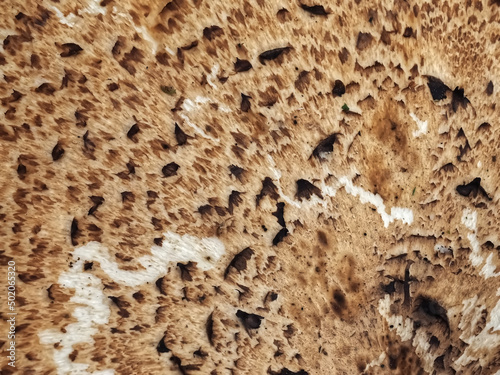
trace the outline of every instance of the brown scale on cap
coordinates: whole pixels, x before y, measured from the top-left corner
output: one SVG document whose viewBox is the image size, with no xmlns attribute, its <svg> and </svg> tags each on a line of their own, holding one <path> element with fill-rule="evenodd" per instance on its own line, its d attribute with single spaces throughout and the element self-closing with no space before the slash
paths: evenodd
<svg viewBox="0 0 500 375">
<path fill-rule="evenodd" d="M 88 372 L 114 370 L 115 374 L 333 374 L 404 374 L 495 373 L 500 370 L 497 333 L 500 248 L 498 173 L 499 128 L 498 101 L 498 21 L 500 9 L 497 1 L 429 2 L 384 1 L 377 3 L 304 1 L 281 4 L 261 0 L 213 1 L 73 1 L 42 3 L 8 0 L 0 17 L 1 23 L 0 148 L 3 155 L 0 196 L 0 264 L 7 269 L 9 261 L 16 260 L 16 368 L 27 374 L 53 373 L 85 364 Z M 74 323 L 87 338 L 69 346 L 56 335 L 69 334 Z M 76 312 L 83 308 L 96 318 L 89 331 Z M 82 302 L 81 295 L 98 299 L 97 310 Z M 2 360 L 0 372 L 8 374 L 14 369 Z M 76 285 L 68 285 L 66 276 L 82 277 Z M 214 253 L 216 240 L 225 246 L 220 256 Z M 67 352 L 62 362 L 53 355 Z"/>
</svg>

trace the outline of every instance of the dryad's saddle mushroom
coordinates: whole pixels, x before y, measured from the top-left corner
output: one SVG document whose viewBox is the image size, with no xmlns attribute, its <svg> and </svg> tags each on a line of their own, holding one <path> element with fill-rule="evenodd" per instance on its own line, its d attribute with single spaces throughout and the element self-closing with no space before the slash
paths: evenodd
<svg viewBox="0 0 500 375">
<path fill-rule="evenodd" d="M 500 70 L 500 4 L 498 0 L 440 1 L 361 1 L 167 0 L 163 1 L 69 0 L 6 0 L 0 13 L 0 142 L 2 171 L 0 177 L 0 274 L 15 273 L 15 298 L 8 294 L 7 277 L 2 276 L 0 349 L 2 374 L 450 374 L 500 374 L 500 220 L 499 199 L 500 116 L 497 105 Z M 16 338 L 8 338 L 11 324 Z"/>
</svg>

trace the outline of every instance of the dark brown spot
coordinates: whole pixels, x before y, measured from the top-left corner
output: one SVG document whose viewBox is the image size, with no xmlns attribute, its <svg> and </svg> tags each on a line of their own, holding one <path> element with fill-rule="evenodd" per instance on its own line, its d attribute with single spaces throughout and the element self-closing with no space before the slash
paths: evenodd
<svg viewBox="0 0 500 375">
<path fill-rule="evenodd" d="M 181 273 L 181 279 L 185 281 L 191 281 L 193 280 L 190 272 L 192 271 L 194 267 L 194 263 L 193 262 L 189 262 L 186 264 L 180 263 L 180 262 L 176 264 L 179 268 Z"/>
<path fill-rule="evenodd" d="M 447 86 L 439 79 L 435 77 L 431 76 L 427 76 L 428 82 L 428 86 L 430 90 L 433 100 L 441 100 L 446 98 L 446 92 L 450 90 L 448 86 Z"/>
<path fill-rule="evenodd" d="M 308 12 L 314 15 L 326 16 L 329 14 L 322 5 L 316 5 L 310 6 L 300 3 L 300 7 L 307 12 Z"/>
<path fill-rule="evenodd" d="M 218 26 L 214 25 L 209 27 L 204 28 L 203 32 L 203 36 L 210 41 L 216 37 L 220 36 L 220 35 L 224 34 L 223 29 Z"/>
<path fill-rule="evenodd" d="M 252 69 L 252 64 L 247 60 L 241 60 L 238 58 L 237 58 L 235 63 L 234 64 L 234 68 L 235 72 L 239 73 L 240 72 L 244 72 L 249 70 Z"/>
<path fill-rule="evenodd" d="M 488 81 L 490 82 L 487 85 L 486 92 L 488 96 L 491 96 L 492 95 L 494 90 L 494 86 L 492 81 Z"/>
<path fill-rule="evenodd" d="M 181 47 L 182 50 L 190 50 L 192 49 L 198 45 L 198 41 L 196 40 L 192 42 L 188 45 Z"/>
<path fill-rule="evenodd" d="M 287 228 L 282 228 L 276 235 L 273 239 L 272 242 L 273 246 L 277 246 L 280 242 L 282 242 L 285 237 L 289 234 L 289 232 Z"/>
<path fill-rule="evenodd" d="M 140 129 L 137 123 L 133 125 L 132 126 L 127 133 L 127 137 L 130 139 L 134 140 L 134 136 L 140 131 Z"/>
<path fill-rule="evenodd" d="M 457 193 L 463 196 L 470 197 L 468 196 L 472 193 L 473 198 L 477 197 L 478 193 L 479 193 L 489 200 L 493 200 L 492 199 L 481 185 L 481 178 L 478 177 L 474 179 L 474 180 L 467 184 L 459 185 L 456 188 Z"/>
<path fill-rule="evenodd" d="M 255 329 L 259 328 L 261 324 L 261 320 L 265 318 L 264 317 L 251 313 L 247 313 L 241 310 L 237 310 L 236 315 L 240 320 L 243 324 L 246 330 Z"/>
<path fill-rule="evenodd" d="M 412 36 L 413 34 L 413 29 L 410 27 L 406 27 L 403 34 L 403 37 L 408 38 Z"/>
<path fill-rule="evenodd" d="M 212 206 L 209 204 L 205 205 L 203 205 L 198 208 L 198 212 L 202 215 L 210 215 L 212 212 Z"/>
<path fill-rule="evenodd" d="M 242 112 L 248 112 L 251 108 L 251 104 L 249 100 L 251 97 L 241 93 L 241 101 L 240 108 Z"/>
<path fill-rule="evenodd" d="M 232 216 L 234 208 L 234 207 L 238 207 L 240 203 L 244 202 L 243 201 L 241 197 L 241 193 L 235 190 L 233 190 L 230 195 L 229 198 L 228 211 Z"/>
<path fill-rule="evenodd" d="M 334 311 L 338 314 L 342 314 L 346 308 L 347 307 L 347 303 L 345 295 L 341 290 L 338 289 L 334 291 L 333 295 L 333 299 L 332 306 Z"/>
<path fill-rule="evenodd" d="M 59 142 L 57 142 L 57 143 L 54 147 L 51 154 L 52 154 L 52 157 L 53 161 L 57 161 L 57 160 L 61 159 L 65 152 L 64 148 L 63 148 Z"/>
<path fill-rule="evenodd" d="M 211 313 L 208 318 L 207 320 L 206 327 L 207 336 L 209 341 L 212 346 L 214 345 L 213 322 L 213 313 Z"/>
<path fill-rule="evenodd" d="M 78 44 L 72 43 L 66 43 L 61 46 L 63 50 L 63 52 L 59 55 L 62 57 L 68 57 L 77 55 L 83 51 L 83 50 Z"/>
<path fill-rule="evenodd" d="M 24 180 L 25 177 L 27 172 L 27 169 L 25 165 L 21 163 L 19 163 L 17 168 L 17 172 L 18 176 L 21 180 Z"/>
<path fill-rule="evenodd" d="M 247 266 L 247 261 L 249 261 L 254 253 L 254 252 L 251 248 L 247 247 L 237 254 L 235 256 L 231 261 L 227 267 L 224 273 L 224 278 L 226 278 L 231 268 L 235 268 L 238 272 L 245 270 Z"/>
<path fill-rule="evenodd" d="M 92 196 L 88 197 L 90 198 L 94 205 L 89 209 L 88 215 L 92 215 L 95 213 L 99 206 L 103 204 L 105 200 L 103 197 L 97 196 Z"/>
<path fill-rule="evenodd" d="M 42 67 L 40 63 L 40 57 L 36 54 L 32 54 L 30 59 L 31 67 L 35 68 L 36 69 L 40 70 Z"/>
<path fill-rule="evenodd" d="M 165 344 L 165 340 L 166 336 L 163 336 L 162 338 L 157 345 L 156 349 L 159 354 L 164 353 L 166 353 L 170 351 L 166 346 Z"/>
<path fill-rule="evenodd" d="M 53 95 L 53 93 L 57 90 L 49 83 L 44 83 L 35 89 L 36 94 L 37 93 L 41 93 L 47 95 Z"/>
<path fill-rule="evenodd" d="M 310 155 L 320 160 L 323 160 L 326 153 L 327 154 L 333 152 L 333 146 L 336 141 L 337 141 L 337 137 L 338 133 L 335 133 L 330 135 L 326 138 L 319 142 L 319 143 L 313 151 L 314 152 Z"/>
<path fill-rule="evenodd" d="M 444 323 L 449 332 L 449 323 L 446 309 L 442 306 L 436 301 L 428 297 L 422 296 L 417 296 L 415 303 L 416 308 L 413 313 L 416 314 L 419 320 L 425 323 L 432 324 L 439 322 Z"/>
<path fill-rule="evenodd" d="M 179 124 L 175 123 L 175 134 L 176 140 L 179 146 L 186 144 L 188 138 L 186 134 L 178 125 Z"/>
<path fill-rule="evenodd" d="M 234 165 L 230 165 L 229 168 L 230 173 L 234 176 L 239 180 L 241 181 L 243 175 L 245 171 L 244 169 L 238 166 Z"/>
<path fill-rule="evenodd" d="M 280 197 L 279 196 L 276 185 L 275 185 L 270 177 L 266 177 L 262 182 L 262 188 L 260 192 L 256 197 L 256 205 L 258 206 L 260 201 L 263 197 L 268 196 L 272 199 L 276 200 Z"/>
<path fill-rule="evenodd" d="M 135 197 L 133 193 L 129 191 L 125 191 L 121 193 L 122 201 L 123 202 L 133 202 L 135 201 Z"/>
<path fill-rule="evenodd" d="M 295 82 L 295 87 L 298 91 L 302 93 L 305 89 L 306 91 L 308 84 L 309 86 L 310 80 L 309 71 L 301 71 L 296 81 Z"/>
<path fill-rule="evenodd" d="M 288 20 L 290 17 L 290 12 L 285 8 L 283 8 L 279 10 L 276 15 L 278 19 L 280 22 L 284 22 Z"/>
<path fill-rule="evenodd" d="M 467 107 L 467 103 L 468 105 L 470 102 L 464 95 L 464 89 L 462 88 L 457 87 L 453 90 L 452 95 L 452 103 L 451 101 L 452 108 L 454 112 L 457 112 L 459 106 L 460 106 L 464 109 L 468 108 Z"/>
<path fill-rule="evenodd" d="M 373 38 L 373 36 L 369 33 L 367 33 L 359 32 L 356 44 L 356 48 L 361 51 L 365 50 L 367 48 L 371 45 Z"/>
<path fill-rule="evenodd" d="M 174 162 L 172 162 L 166 165 L 162 168 L 162 172 L 165 177 L 170 177 L 176 175 L 177 175 L 177 171 L 180 167 L 179 165 Z"/>
<path fill-rule="evenodd" d="M 325 233 L 321 231 L 317 231 L 319 243 L 325 246 L 329 245 L 328 244 L 328 241 Z"/>
<path fill-rule="evenodd" d="M 285 227 L 286 226 L 284 218 L 284 211 L 285 203 L 283 202 L 278 202 L 276 211 L 271 214 L 276 217 L 279 224 L 283 227 Z"/>
<path fill-rule="evenodd" d="M 75 240 L 78 238 L 79 234 L 78 222 L 76 218 L 73 218 L 71 225 L 70 234 L 71 241 L 73 246 L 75 246 L 79 243 Z"/>
<path fill-rule="evenodd" d="M 266 60 L 273 60 L 277 58 L 284 53 L 288 52 L 291 48 L 292 47 L 280 47 L 282 48 L 277 48 L 265 51 L 259 55 L 259 60 L 264 66 Z"/>
<path fill-rule="evenodd" d="M 345 61 L 346 63 L 348 59 L 350 54 L 349 55 L 349 51 L 344 47 L 341 51 L 339 51 L 338 55 L 339 59 L 343 65 L 344 63 L 345 65 Z"/>
<path fill-rule="evenodd" d="M 116 83 L 112 83 L 107 85 L 109 91 L 113 92 L 114 91 L 118 89 L 119 87 L 120 86 Z"/>
<path fill-rule="evenodd" d="M 322 199 L 323 199 L 321 191 L 318 187 L 315 186 L 310 182 L 304 179 L 300 179 L 296 181 L 297 188 L 296 197 L 298 200 L 302 201 L 302 199 L 310 199 L 310 198 L 313 194 L 317 196 Z"/>
<path fill-rule="evenodd" d="M 333 87 L 332 92 L 333 96 L 337 97 L 341 97 L 344 93 L 345 95 L 346 90 L 345 86 L 343 82 L 339 80 L 336 80 Z"/>
</svg>

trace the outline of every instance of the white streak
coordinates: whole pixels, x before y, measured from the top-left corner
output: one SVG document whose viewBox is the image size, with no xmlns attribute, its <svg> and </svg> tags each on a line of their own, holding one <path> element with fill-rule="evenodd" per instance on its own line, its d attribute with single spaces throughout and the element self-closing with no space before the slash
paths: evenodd
<svg viewBox="0 0 500 375">
<path fill-rule="evenodd" d="M 417 138 L 422 135 L 427 133 L 428 125 L 428 121 L 421 121 L 414 113 L 410 113 L 410 117 L 414 120 L 418 127 L 418 130 L 412 132 L 413 136 Z"/>
<path fill-rule="evenodd" d="M 409 225 L 413 223 L 413 213 L 411 209 L 399 207 L 392 207 L 390 215 L 386 213 L 386 207 L 381 196 L 367 191 L 360 187 L 353 185 L 352 180 L 345 176 L 344 176 L 339 179 L 340 184 L 344 187 L 347 193 L 355 196 L 359 196 L 360 202 L 363 204 L 368 203 L 375 206 L 384 223 L 384 227 L 388 227 L 390 223 L 397 219 Z"/>
<path fill-rule="evenodd" d="M 365 371 L 367 371 L 369 368 L 379 366 L 383 363 L 386 357 L 386 353 L 384 352 L 382 352 L 378 358 L 371 361 L 371 362 L 367 364 L 364 370 Z"/>
<path fill-rule="evenodd" d="M 472 252 L 469 256 L 469 259 L 474 267 L 478 267 L 483 262 L 483 258 L 480 253 L 480 245 L 477 238 L 477 212 L 469 209 L 464 209 L 461 222 L 473 233 L 469 233 L 467 236 L 472 248 Z"/>
<path fill-rule="evenodd" d="M 162 246 L 151 246 L 151 255 L 145 255 L 138 259 L 138 262 L 144 269 L 137 271 L 129 271 L 120 269 L 118 264 L 112 259 L 107 249 L 97 242 L 91 242 L 75 250 L 75 255 L 84 260 L 99 262 L 101 268 L 112 280 L 121 284 L 134 287 L 149 282 L 153 282 L 167 273 L 168 264 L 172 262 L 186 262 L 190 261 L 197 262 L 197 267 L 203 270 L 207 270 L 213 267 L 215 264 L 225 252 L 224 244 L 218 239 L 214 237 L 208 238 L 199 238 L 186 234 L 182 236 L 171 232 L 165 232 Z"/>
<path fill-rule="evenodd" d="M 158 42 L 155 40 L 144 26 L 139 26 L 141 27 L 134 26 L 134 29 L 142 36 L 145 41 L 149 42 L 152 48 L 152 54 L 155 56 L 158 48 Z"/>
<path fill-rule="evenodd" d="M 492 263 L 493 254 L 490 254 L 486 260 L 486 262 L 480 272 L 480 275 L 487 279 L 491 277 L 496 277 L 500 276 L 500 272 L 495 273 L 494 271 L 496 270 L 496 265 Z"/>
<path fill-rule="evenodd" d="M 165 49 L 170 55 L 175 56 L 176 54 L 176 52 L 170 48 L 166 46 Z"/>
<path fill-rule="evenodd" d="M 78 18 L 75 14 L 71 13 L 68 14 L 68 16 L 64 16 L 64 14 L 56 7 L 52 5 L 48 5 L 49 9 L 50 9 L 55 12 L 55 14 L 61 24 L 66 25 L 70 27 L 74 27 Z"/>
<path fill-rule="evenodd" d="M 215 64 L 212 68 L 211 72 L 208 76 L 207 74 L 207 82 L 211 87 L 216 89 L 217 87 L 213 81 L 216 79 L 217 74 L 219 71 L 219 64 Z"/>
<path fill-rule="evenodd" d="M 90 0 L 86 7 L 81 10 L 77 10 L 79 15 L 85 14 L 96 15 L 100 14 L 105 15 L 107 11 L 108 10 L 104 7 L 100 6 L 100 0 Z"/>
</svg>

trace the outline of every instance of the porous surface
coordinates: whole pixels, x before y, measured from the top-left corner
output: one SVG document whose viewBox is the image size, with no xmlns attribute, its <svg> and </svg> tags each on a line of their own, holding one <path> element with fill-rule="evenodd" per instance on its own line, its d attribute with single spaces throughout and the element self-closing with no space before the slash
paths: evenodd
<svg viewBox="0 0 500 375">
<path fill-rule="evenodd" d="M 156 1 L 5 1 L 0 12 L 0 61 L 1 247 L 2 268 L 15 259 L 17 270 L 17 353 L 15 370 L 2 355 L 2 374 L 334 374 L 498 374 L 500 370 L 499 167 L 499 100 L 500 9 L 498 1 L 325 1 L 321 3 L 253 0 L 217 1 L 190 0 Z M 7 332 L 5 301 L 2 293 L 2 332 Z M 8 340 L 1 336 L 0 347 L 6 349 Z"/>
</svg>

